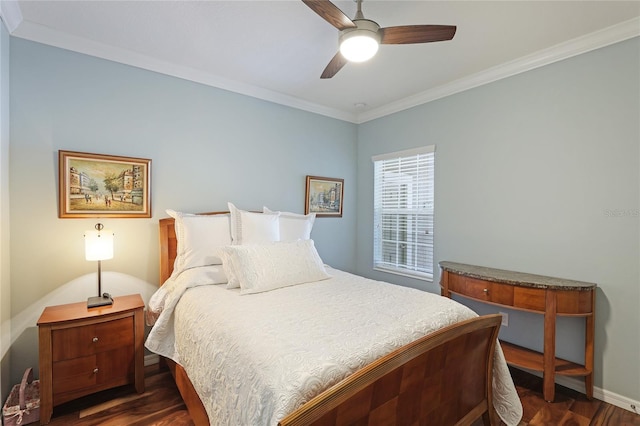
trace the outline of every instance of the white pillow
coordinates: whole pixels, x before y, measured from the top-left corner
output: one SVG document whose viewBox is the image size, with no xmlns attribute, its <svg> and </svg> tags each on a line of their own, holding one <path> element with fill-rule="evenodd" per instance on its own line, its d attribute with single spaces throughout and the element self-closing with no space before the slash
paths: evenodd
<svg viewBox="0 0 640 426">
<path fill-rule="evenodd" d="M 221 257 L 223 261 L 222 266 L 224 270 L 224 273 L 227 278 L 226 287 L 227 289 L 231 289 L 240 288 L 240 283 L 238 278 L 236 274 L 232 256 L 226 252 L 228 251 L 222 248 L 221 253 Z M 235 247 L 233 246 L 227 246 L 230 247 Z"/>
<path fill-rule="evenodd" d="M 275 213 L 271 214 L 257 213 L 241 210 L 235 207 L 235 205 L 229 202 L 228 207 L 230 211 L 231 219 L 231 237 L 234 245 L 257 244 L 264 244 L 279 241 L 279 214 Z"/>
<path fill-rule="evenodd" d="M 294 242 L 280 242 L 262 245 L 229 246 L 224 248 L 225 258 L 232 261 L 225 264 L 227 268 L 232 268 L 239 282 L 242 294 L 249 294 L 262 292 L 299 284 L 327 279 L 331 277 L 326 271 L 323 263 L 315 248 L 313 240 L 299 240 Z"/>
<path fill-rule="evenodd" d="M 316 216 L 315 212 L 305 215 L 289 212 L 276 212 L 271 210 L 266 207 L 263 207 L 263 213 L 279 213 L 279 227 L 280 231 L 279 233 L 280 241 L 295 241 L 300 239 L 307 240 L 311 238 L 311 232 Z"/>
<path fill-rule="evenodd" d="M 220 248 L 231 244 L 230 223 L 230 215 L 226 214 L 214 215 L 197 215 L 179 212 L 172 210 L 166 210 L 167 214 L 175 219 L 175 229 L 177 241 L 177 254 L 174 264 L 174 275 L 185 270 L 196 267 L 223 264 L 220 255 Z"/>
</svg>

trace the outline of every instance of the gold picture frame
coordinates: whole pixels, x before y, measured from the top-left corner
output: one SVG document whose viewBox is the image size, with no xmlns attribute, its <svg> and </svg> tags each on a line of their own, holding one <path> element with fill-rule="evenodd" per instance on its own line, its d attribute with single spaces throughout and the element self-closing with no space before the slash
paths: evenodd
<svg viewBox="0 0 640 426">
<path fill-rule="evenodd" d="M 151 159 L 66 151 L 60 150 L 58 154 L 59 164 L 59 218 L 109 217 L 114 218 L 151 218 L 151 195 L 150 191 L 151 167 Z"/>
<path fill-rule="evenodd" d="M 317 217 L 342 217 L 343 211 L 343 203 L 344 179 L 313 176 L 306 176 L 305 207 L 305 214 L 315 213 Z"/>
</svg>

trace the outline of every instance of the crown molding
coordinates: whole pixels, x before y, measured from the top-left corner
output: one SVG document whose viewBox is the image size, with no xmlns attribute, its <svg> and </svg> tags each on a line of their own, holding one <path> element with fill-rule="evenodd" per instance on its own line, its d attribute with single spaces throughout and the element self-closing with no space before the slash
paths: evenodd
<svg viewBox="0 0 640 426">
<path fill-rule="evenodd" d="M 559 44 L 515 60 L 496 66 L 475 74 L 388 104 L 384 106 L 359 114 L 357 118 L 358 124 L 379 118 L 464 91 L 528 71 L 584 53 L 629 39 L 640 36 L 640 17 L 638 17 L 621 23 Z"/>
<path fill-rule="evenodd" d="M 4 0 L 0 2 L 0 16 L 10 34 L 14 32 L 17 27 L 23 22 L 23 17 L 18 2 L 13 0 Z"/>
</svg>

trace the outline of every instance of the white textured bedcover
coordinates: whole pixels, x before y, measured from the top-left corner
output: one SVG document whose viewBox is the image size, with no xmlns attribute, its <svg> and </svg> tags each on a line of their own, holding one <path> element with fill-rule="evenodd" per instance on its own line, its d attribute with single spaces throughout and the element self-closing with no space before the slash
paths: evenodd
<svg viewBox="0 0 640 426">
<path fill-rule="evenodd" d="M 224 285 L 207 285 L 207 267 L 183 272 L 177 279 L 167 281 L 161 293 L 153 298 L 149 308 L 158 311 L 164 307 L 145 344 L 148 348 L 181 364 L 187 372 L 207 411 L 212 425 L 274 425 L 282 418 L 319 393 L 366 365 L 394 350 L 433 331 L 477 315 L 463 305 L 444 297 L 422 291 L 370 280 L 330 268 L 331 279 L 288 287 L 262 293 L 241 296 L 237 290 L 227 290 Z M 494 404 L 501 419 L 509 425 L 517 425 L 522 415 L 522 407 L 498 344 L 494 370 Z"/>
</svg>

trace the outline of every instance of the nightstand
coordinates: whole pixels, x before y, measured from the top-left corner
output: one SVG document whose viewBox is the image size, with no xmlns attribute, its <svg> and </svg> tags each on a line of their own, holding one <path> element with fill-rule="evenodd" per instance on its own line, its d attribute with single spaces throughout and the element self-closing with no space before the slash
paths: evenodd
<svg viewBox="0 0 640 426">
<path fill-rule="evenodd" d="M 46 307 L 37 323 L 39 331 L 40 424 L 48 424 L 51 418 L 53 407 L 77 398 L 103 390 L 128 384 L 134 384 L 138 393 L 144 393 L 144 302 L 139 294 L 126 296 L 115 297 L 113 305 L 88 309 L 86 302 Z"/>
</svg>

